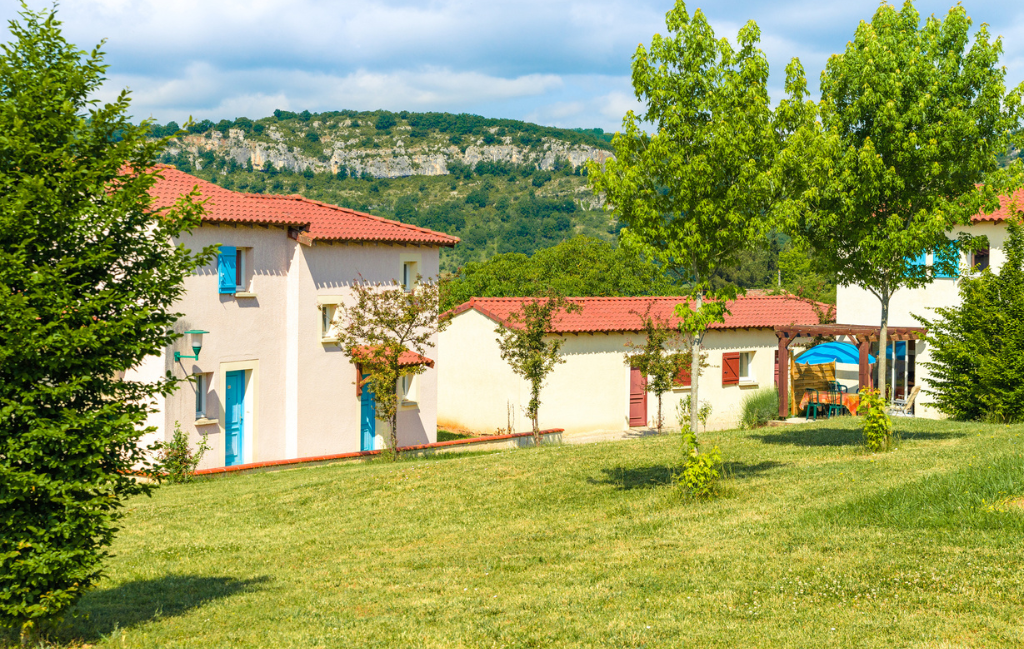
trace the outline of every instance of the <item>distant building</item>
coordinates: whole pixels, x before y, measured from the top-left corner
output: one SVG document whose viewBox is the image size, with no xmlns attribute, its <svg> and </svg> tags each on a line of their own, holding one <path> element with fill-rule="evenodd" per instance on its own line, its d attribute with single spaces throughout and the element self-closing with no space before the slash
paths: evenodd
<svg viewBox="0 0 1024 649">
<path fill-rule="evenodd" d="M 1001 196 L 1001 209 L 989 214 L 980 214 L 972 217 L 972 225 L 954 230 L 952 237 L 966 232 L 974 236 L 986 236 L 989 246 L 981 251 L 960 253 L 960 272 L 949 276 L 940 276 L 927 286 L 915 289 L 901 289 L 891 297 L 888 326 L 920 326 L 914 315 L 932 319 L 936 316 L 933 310 L 938 307 L 953 307 L 960 303 L 958 280 L 960 275 L 990 266 L 996 273 L 1006 261 L 1004 249 L 1008 234 L 1006 222 L 1011 216 L 1011 197 Z M 895 398 L 902 398 L 918 385 L 923 389 L 916 399 L 915 414 L 922 417 L 941 418 L 941 413 L 933 406 L 933 398 L 928 394 L 929 378 L 927 370 L 920 364 L 931 360 L 928 344 L 923 341 L 908 341 L 888 345 L 890 383 Z M 881 319 L 881 306 L 877 297 L 860 286 L 840 286 L 837 290 L 836 320 L 838 324 L 879 326 Z M 925 251 L 917 261 L 925 266 L 934 264 L 935 251 Z M 1012 195 L 1018 212 L 1024 208 L 1024 189 Z M 878 354 L 876 343 L 871 354 Z M 873 384 L 879 385 L 876 375 Z"/>
<path fill-rule="evenodd" d="M 540 428 L 563 428 L 568 433 L 627 429 L 654 425 L 657 413 L 657 399 L 646 391 L 646 377 L 626 364 L 627 342 L 644 343 L 642 316 L 651 304 L 651 313 L 675 324 L 674 307 L 685 299 L 677 297 L 616 297 L 608 298 L 571 298 L 583 311 L 561 315 L 555 321 L 551 335 L 564 339 L 561 355 L 566 362 L 557 366 L 547 379 L 541 395 Z M 529 384 L 514 373 L 500 355 L 496 329 L 529 298 L 475 298 L 450 311 L 451 325 L 439 335 L 439 354 L 445 362 L 438 366 L 438 425 L 443 428 L 485 434 L 507 428 L 510 411 L 516 433 L 530 430 L 530 423 L 523 413 L 529 400 Z M 759 388 L 771 388 L 777 383 L 777 325 L 820 323 L 812 303 L 789 296 L 754 295 L 732 301 L 724 323 L 714 323 L 702 341 L 708 364 L 700 381 L 700 399 L 713 405 L 709 428 L 720 429 L 738 425 L 744 396 Z M 685 372 L 677 377 L 675 390 L 663 396 L 666 426 L 675 426 L 676 403 L 689 395 L 689 375 Z"/>
<path fill-rule="evenodd" d="M 439 274 L 439 248 L 457 244 L 456 237 L 295 196 L 244 194 L 228 190 L 168 167 L 161 167 L 163 178 L 153 187 L 154 206 L 167 206 L 197 186 L 207 203 L 202 225 L 177 240 L 192 250 L 220 243 L 220 256 L 185 281 L 186 295 L 175 307 L 182 314 L 177 331 L 204 330 L 199 358 L 175 360 L 175 352 L 192 357 L 189 335 L 130 373 L 130 379 L 154 379 L 169 372 L 180 378 L 193 378 L 160 404 L 160 411 L 147 422 L 158 431 L 144 443 L 170 438 L 176 423 L 195 441 L 203 434 L 212 447 L 200 469 L 381 448 L 384 423 L 375 420 L 372 397 L 357 388 L 357 369 L 335 343 L 329 325 L 337 306 L 354 302 L 350 286 L 361 277 L 370 282 L 414 282 L 417 273 L 428 279 Z M 399 417 L 399 445 L 436 442 L 436 369 L 430 369 L 406 385 Z"/>
</svg>

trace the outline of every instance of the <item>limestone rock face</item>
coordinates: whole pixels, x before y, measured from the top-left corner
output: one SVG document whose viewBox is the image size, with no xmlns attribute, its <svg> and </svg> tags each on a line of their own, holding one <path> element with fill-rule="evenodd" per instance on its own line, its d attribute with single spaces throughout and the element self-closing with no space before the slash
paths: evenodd
<svg viewBox="0 0 1024 649">
<path fill-rule="evenodd" d="M 289 147 L 278 130 L 271 126 L 265 132 L 271 142 L 247 139 L 242 129 L 230 129 L 226 137 L 215 131 L 208 137 L 201 135 L 187 135 L 168 146 L 168 152 L 186 151 L 195 167 L 200 168 L 199 154 L 209 150 L 222 159 L 233 159 L 242 166 L 251 161 L 254 168 L 262 168 L 268 163 L 279 169 L 286 168 L 299 173 L 309 169 L 315 172 L 337 173 L 343 166 L 353 175 L 369 174 L 378 178 L 395 178 L 419 175 L 430 176 L 448 175 L 450 163 L 457 162 L 473 167 L 480 162 L 501 163 L 532 166 L 544 170 L 552 170 L 560 160 L 576 168 L 592 160 L 602 165 L 613 156 L 610 152 L 590 146 L 569 144 L 553 138 L 545 138 L 540 146 L 521 146 L 510 143 L 510 137 L 500 144 L 484 145 L 479 142 L 462 150 L 458 146 L 429 144 L 406 147 L 400 140 L 394 148 L 353 148 L 360 141 L 356 138 L 333 142 L 325 141 L 322 155 L 313 158 L 297 147 Z"/>
</svg>

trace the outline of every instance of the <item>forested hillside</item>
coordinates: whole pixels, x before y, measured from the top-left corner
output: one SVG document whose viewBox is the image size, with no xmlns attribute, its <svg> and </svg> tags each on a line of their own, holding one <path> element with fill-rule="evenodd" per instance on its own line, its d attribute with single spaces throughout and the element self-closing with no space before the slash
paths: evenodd
<svg viewBox="0 0 1024 649">
<path fill-rule="evenodd" d="M 215 123 L 205 121 L 187 126 L 187 133 L 172 140 L 161 161 L 233 190 L 262 193 L 297 194 L 454 234 L 464 241 L 453 250 L 444 250 L 443 266 L 447 271 L 503 253 L 531 253 L 581 234 L 612 242 L 616 224 L 587 186 L 585 164 L 591 160 L 602 162 L 610 155 L 610 135 L 600 130 L 555 129 L 518 121 L 441 113 L 406 113 L 342 111 L 316 114 L 276 111 L 273 116 L 255 120 L 243 118 Z M 154 136 L 172 135 L 180 130 L 174 122 L 153 127 Z"/>
</svg>

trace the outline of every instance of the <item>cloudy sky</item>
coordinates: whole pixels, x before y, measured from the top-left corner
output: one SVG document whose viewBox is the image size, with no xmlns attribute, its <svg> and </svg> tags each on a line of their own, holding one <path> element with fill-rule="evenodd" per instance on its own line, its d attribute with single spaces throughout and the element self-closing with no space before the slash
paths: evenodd
<svg viewBox="0 0 1024 649">
<path fill-rule="evenodd" d="M 629 78 L 631 56 L 639 43 L 664 30 L 664 17 L 671 0 L 394 0 L 375 2 L 352 0 L 63 0 L 58 11 L 68 38 L 85 49 L 105 39 L 110 78 L 104 92 L 131 88 L 135 116 L 182 122 L 190 115 L 213 120 L 267 116 L 276 108 L 302 110 L 374 109 L 467 112 L 488 116 L 523 119 L 553 126 L 617 129 L 626 110 L 637 106 Z M 762 27 L 762 46 L 772 66 L 772 97 L 780 96 L 785 63 L 793 56 L 801 57 L 815 91 L 818 75 L 828 55 L 844 48 L 859 20 L 869 19 L 878 3 L 872 0 L 712 0 L 687 4 L 691 10 L 702 7 L 719 35 L 731 36 L 749 18 Z M 1024 81 L 1024 3 L 1019 0 L 963 0 L 976 25 L 986 22 L 994 34 L 1003 35 L 1009 83 Z M 921 0 L 916 4 L 922 15 L 947 13 L 952 1 Z M 16 0 L 3 0 L 0 15 L 5 21 L 16 17 Z M 34 10 L 50 6 L 38 0 L 27 0 Z"/>
</svg>

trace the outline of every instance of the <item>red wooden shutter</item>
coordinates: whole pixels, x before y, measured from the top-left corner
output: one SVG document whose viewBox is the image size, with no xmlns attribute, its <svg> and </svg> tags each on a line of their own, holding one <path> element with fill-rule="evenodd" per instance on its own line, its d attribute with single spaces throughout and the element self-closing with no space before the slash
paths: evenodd
<svg viewBox="0 0 1024 649">
<path fill-rule="evenodd" d="M 739 381 L 739 361 L 740 355 L 737 351 L 732 353 L 723 353 L 722 360 L 722 368 L 723 372 L 722 385 L 738 385 Z"/>
<path fill-rule="evenodd" d="M 774 383 L 777 389 L 779 383 L 779 351 L 776 349 L 774 352 Z"/>
<path fill-rule="evenodd" d="M 689 367 L 682 367 L 674 378 L 672 383 L 677 386 L 687 386 L 691 385 L 691 373 Z"/>
</svg>

